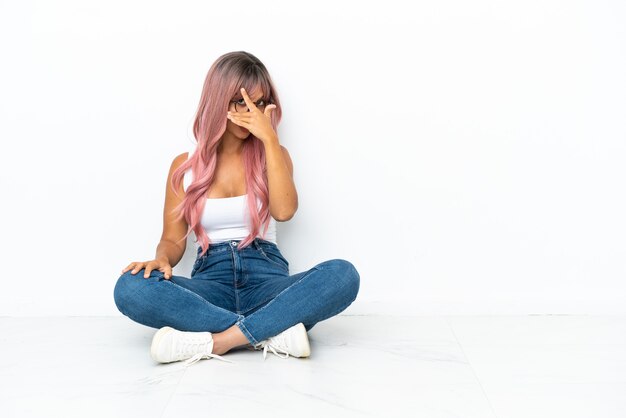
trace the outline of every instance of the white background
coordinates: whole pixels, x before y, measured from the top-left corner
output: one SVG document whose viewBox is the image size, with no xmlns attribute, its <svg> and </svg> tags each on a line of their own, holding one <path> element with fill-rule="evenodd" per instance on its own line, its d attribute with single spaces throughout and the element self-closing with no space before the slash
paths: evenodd
<svg viewBox="0 0 626 418">
<path fill-rule="evenodd" d="M 113 302 L 113 288 L 122 268 L 132 261 L 152 259 L 161 234 L 166 175 L 173 157 L 189 149 L 193 119 L 206 72 L 219 55 L 236 49 L 251 52 L 263 61 L 272 75 L 284 108 L 278 135 L 294 161 L 299 210 L 291 221 L 278 224 L 278 243 L 294 274 L 330 258 L 350 259 L 362 275 L 359 297 L 344 313 L 456 314 L 625 313 L 626 155 L 626 5 L 620 1 L 453 1 L 317 2 L 261 1 L 212 2 L 104 1 L 0 1 L 0 146 L 2 290 L 0 294 L 0 315 L 120 315 Z M 188 276 L 196 246 L 190 237 L 185 257 L 173 273 Z"/>
</svg>

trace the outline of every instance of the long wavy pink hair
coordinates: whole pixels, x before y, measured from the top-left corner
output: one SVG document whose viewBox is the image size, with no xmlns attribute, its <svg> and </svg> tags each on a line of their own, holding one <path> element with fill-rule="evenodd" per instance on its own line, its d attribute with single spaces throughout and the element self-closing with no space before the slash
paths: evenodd
<svg viewBox="0 0 626 418">
<path fill-rule="evenodd" d="M 217 163 L 217 149 L 227 125 L 227 113 L 230 101 L 241 98 L 240 88 L 244 87 L 248 94 L 260 90 L 264 98 L 277 106 L 271 113 L 271 123 L 275 132 L 281 119 L 282 111 L 276 89 L 264 64 L 252 54 L 244 51 L 233 51 L 220 56 L 210 68 L 206 76 L 192 131 L 198 143 L 193 156 L 179 166 L 172 175 L 171 184 L 177 196 L 185 171 L 191 167 L 194 177 L 192 182 L 188 187 L 182 201 L 174 210 L 177 214 L 177 220 L 184 216 L 189 226 L 187 233 L 180 241 L 186 240 L 192 229 L 201 242 L 203 256 L 208 251 L 210 240 L 200 222 L 206 201 L 206 195 L 213 182 Z M 270 222 L 269 200 L 264 143 L 251 133 L 244 141 L 242 153 L 247 189 L 250 234 L 240 243 L 239 248 L 245 248 L 253 241 L 263 226 L 262 238 L 266 233 Z M 262 202 L 259 210 L 257 197 Z"/>
</svg>

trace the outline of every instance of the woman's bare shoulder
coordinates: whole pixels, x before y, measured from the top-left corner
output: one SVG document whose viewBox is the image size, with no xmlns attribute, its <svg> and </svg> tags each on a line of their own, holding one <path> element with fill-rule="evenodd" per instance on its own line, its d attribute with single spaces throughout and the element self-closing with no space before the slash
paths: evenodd
<svg viewBox="0 0 626 418">
<path fill-rule="evenodd" d="M 173 191 L 171 181 L 172 181 L 173 173 L 179 168 L 182 163 L 186 161 L 188 154 L 187 152 L 181 154 L 176 156 L 173 160 L 170 167 L 167 180 L 167 189 L 168 193 L 166 195 L 166 199 L 173 199 L 174 194 L 168 192 Z M 180 191 L 184 196 L 185 192 L 182 181 L 181 183 L 179 193 Z"/>
<path fill-rule="evenodd" d="M 170 167 L 168 175 L 168 184 L 172 177 L 174 172 L 187 160 L 188 152 L 184 152 L 184 153 L 177 155 L 173 160 L 170 166 Z"/>
<path fill-rule="evenodd" d="M 171 172 L 172 172 L 177 169 L 180 165 L 186 161 L 188 157 L 188 152 L 184 152 L 184 153 L 177 155 L 173 160 L 171 164 L 170 171 Z"/>
</svg>

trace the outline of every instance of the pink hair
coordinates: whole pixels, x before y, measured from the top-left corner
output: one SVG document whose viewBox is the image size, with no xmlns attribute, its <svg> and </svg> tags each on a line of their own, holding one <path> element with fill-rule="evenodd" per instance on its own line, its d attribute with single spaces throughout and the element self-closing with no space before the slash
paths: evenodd
<svg viewBox="0 0 626 418">
<path fill-rule="evenodd" d="M 187 233 L 181 240 L 185 240 L 192 230 L 201 242 L 203 256 L 208 251 L 210 240 L 201 224 L 201 219 L 206 201 L 207 192 L 213 183 L 217 162 L 217 148 L 226 129 L 227 123 L 227 113 L 230 101 L 241 97 L 240 88 L 244 87 L 249 95 L 260 89 L 264 98 L 277 106 L 271 113 L 271 125 L 276 132 L 282 114 L 280 103 L 275 87 L 264 64 L 252 54 L 244 51 L 237 51 L 224 54 L 213 63 L 206 76 L 193 128 L 194 135 L 197 141 L 197 148 L 193 155 L 178 167 L 172 175 L 171 184 L 177 196 L 185 171 L 191 167 L 194 175 L 193 181 L 188 187 L 182 201 L 173 211 L 178 213 L 177 220 L 184 216 L 189 226 Z M 259 139 L 251 134 L 243 143 L 242 155 L 247 187 L 247 199 L 251 225 L 249 223 L 250 233 L 240 244 L 238 248 L 245 248 L 253 241 L 263 226 L 262 237 L 266 234 L 270 222 L 269 200 L 264 143 Z M 262 202 L 259 210 L 257 197 Z"/>
</svg>

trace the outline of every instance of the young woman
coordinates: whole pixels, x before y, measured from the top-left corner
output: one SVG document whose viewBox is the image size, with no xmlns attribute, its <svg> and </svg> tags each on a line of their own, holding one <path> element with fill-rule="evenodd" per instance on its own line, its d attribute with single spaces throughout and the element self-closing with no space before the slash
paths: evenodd
<svg viewBox="0 0 626 418">
<path fill-rule="evenodd" d="M 277 92 L 264 64 L 252 54 L 237 50 L 220 56 L 210 68 L 205 80 L 193 130 L 197 142 L 187 151 L 174 158 L 167 178 L 163 233 L 154 260 L 129 263 L 116 282 L 114 293 L 115 304 L 122 313 L 140 324 L 159 329 L 152 339 L 151 354 L 155 361 L 163 363 L 185 360 L 187 365 L 204 358 L 217 358 L 234 348 L 263 349 L 264 360 L 268 349 L 280 357 L 309 357 L 310 349 L 307 333 L 314 325 L 343 311 L 356 299 L 360 283 L 359 273 L 349 261 L 338 259 L 324 261 L 306 271 L 290 275 L 289 264 L 279 249 L 276 238 L 276 221 L 288 221 L 294 216 L 298 205 L 291 158 L 286 148 L 280 144 L 276 131 L 282 114 Z M 190 278 L 172 275 L 172 268 L 181 260 L 186 248 L 186 240 L 192 230 L 200 242 Z"/>
</svg>

